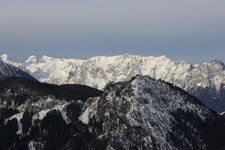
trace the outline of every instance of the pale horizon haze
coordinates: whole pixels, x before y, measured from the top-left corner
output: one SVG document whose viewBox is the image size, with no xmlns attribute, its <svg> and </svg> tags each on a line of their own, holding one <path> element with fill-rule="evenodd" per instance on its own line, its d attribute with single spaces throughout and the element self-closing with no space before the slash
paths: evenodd
<svg viewBox="0 0 225 150">
<path fill-rule="evenodd" d="M 125 53 L 144 56 L 159 56 L 164 55 L 173 60 L 183 60 L 189 63 L 195 64 L 216 59 L 225 62 L 225 1 L 219 0 L 200 0 L 196 1 L 192 0 L 187 1 L 179 0 L 162 1 L 150 0 L 144 0 L 140 1 L 134 0 L 116 0 L 112 1 L 102 0 L 66 0 L 62 1 L 58 0 L 41 0 L 37 1 L 25 0 L 15 0 L 11 1 L 5 0 L 1 0 L 0 5 L 0 54 L 6 53 L 16 61 L 21 62 L 31 55 L 35 55 L 39 57 L 43 55 L 60 58 L 68 58 L 87 59 L 94 56 L 110 56 L 124 54 Z"/>
</svg>

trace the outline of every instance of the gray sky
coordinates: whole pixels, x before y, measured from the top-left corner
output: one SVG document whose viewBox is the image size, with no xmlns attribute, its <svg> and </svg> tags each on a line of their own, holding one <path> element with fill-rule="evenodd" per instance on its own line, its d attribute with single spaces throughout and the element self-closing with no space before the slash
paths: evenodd
<svg viewBox="0 0 225 150">
<path fill-rule="evenodd" d="M 225 0 L 166 0 L 114 0 L 112 1 L 106 0 L 40 0 L 36 1 L 32 0 L 0 0 L 0 52 L 9 54 L 14 59 L 18 61 L 24 60 L 29 56 L 33 54 L 39 56 L 46 55 L 63 58 L 80 58 L 85 59 L 93 56 L 102 55 L 115 55 L 127 53 L 145 56 L 156 56 L 165 55 L 174 60 L 184 60 L 191 63 L 198 63 L 215 59 L 225 61 Z"/>
</svg>

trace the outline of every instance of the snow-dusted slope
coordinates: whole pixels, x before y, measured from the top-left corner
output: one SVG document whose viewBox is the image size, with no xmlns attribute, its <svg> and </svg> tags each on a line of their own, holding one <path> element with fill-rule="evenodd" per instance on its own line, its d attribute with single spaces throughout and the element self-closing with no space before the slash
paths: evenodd
<svg viewBox="0 0 225 150">
<path fill-rule="evenodd" d="M 160 79 L 174 84 L 191 93 L 199 98 L 208 106 L 219 112 L 225 111 L 225 65 L 219 61 L 206 62 L 198 65 L 194 65 L 181 61 L 175 62 L 164 56 L 158 57 L 144 57 L 132 55 L 121 55 L 109 57 L 102 56 L 94 57 L 87 60 L 71 59 L 61 59 L 44 56 L 40 59 L 34 56 L 29 57 L 23 65 L 24 67 L 20 64 L 15 65 L 26 70 L 37 79 L 43 82 L 58 84 L 82 84 L 101 89 L 103 89 L 107 83 L 128 80 L 137 74 L 148 75 L 156 79 Z"/>
<path fill-rule="evenodd" d="M 20 63 L 14 62 L 7 54 L 3 54 L 1 55 L 0 56 L 0 60 L 8 64 L 15 66 L 19 68 L 23 68 L 23 65 Z"/>
<path fill-rule="evenodd" d="M 219 114 L 215 113 L 204 106 L 195 98 L 189 94 L 171 84 L 155 80 L 147 76 L 138 75 L 138 76 L 132 78 L 130 81 L 117 83 L 108 87 L 101 97 L 89 99 L 86 103 L 86 108 L 80 118 L 81 121 L 85 124 L 91 125 L 94 119 L 102 123 L 103 129 L 103 134 L 98 136 L 101 139 L 109 139 L 108 145 L 108 149 L 120 149 L 124 150 L 135 149 L 158 150 L 201 150 L 224 149 L 225 145 L 222 140 L 225 136 L 221 137 L 220 138 L 221 132 L 225 133 L 224 128 L 224 119 Z"/>
<path fill-rule="evenodd" d="M 91 142 L 95 142 L 96 136 L 90 133 L 86 126 L 80 122 L 78 118 L 81 113 L 83 103 L 87 98 L 101 95 L 102 91 L 85 86 L 79 85 L 66 85 L 58 86 L 36 82 L 22 78 L 11 78 L 11 79 L 0 80 L 0 149 L 3 150 L 45 150 L 57 150 L 82 149 L 88 150 L 88 147 Z M 75 136 L 79 134 L 79 138 Z"/>
<path fill-rule="evenodd" d="M 21 77 L 31 80 L 36 81 L 36 79 L 35 79 L 26 72 L 25 72 L 18 68 L 19 64 L 16 63 L 11 61 L 10 60 L 7 55 L 1 55 L 0 58 L 0 80 L 1 80 L 11 77 Z M 21 66 L 22 69 L 22 65 L 19 65 Z M 18 67 L 16 67 L 17 65 Z"/>
<path fill-rule="evenodd" d="M 71 85 L 58 86 L 36 82 L 21 78 L 13 78 L 0 81 L 0 150 L 16 149 L 31 150 L 96 150 L 194 150 L 224 150 L 225 146 L 224 140 L 225 138 L 225 118 L 206 107 L 194 97 L 181 89 L 170 84 L 153 79 L 148 76 L 137 75 L 130 80 L 113 84 L 108 87 L 104 92 L 89 87 L 78 85 L 75 87 Z"/>
</svg>

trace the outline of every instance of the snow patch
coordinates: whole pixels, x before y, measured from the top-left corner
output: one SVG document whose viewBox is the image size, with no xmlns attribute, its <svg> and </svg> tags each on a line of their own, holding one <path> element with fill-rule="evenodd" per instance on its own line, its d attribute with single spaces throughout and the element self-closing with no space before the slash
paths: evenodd
<svg viewBox="0 0 225 150">
<path fill-rule="evenodd" d="M 66 106 L 69 104 L 67 103 L 63 104 L 59 104 L 50 109 L 43 110 L 39 112 L 32 117 L 32 127 L 34 124 L 36 119 L 37 120 L 42 120 L 46 117 L 47 113 L 51 112 L 51 111 L 55 110 L 59 112 L 60 112 L 61 115 L 64 121 L 68 124 L 71 122 L 69 118 L 67 117 L 66 110 Z"/>
<path fill-rule="evenodd" d="M 34 147 L 35 143 L 34 141 L 30 141 L 28 145 L 28 150 L 36 150 L 35 145 Z"/>
<path fill-rule="evenodd" d="M 11 121 L 12 119 L 16 119 L 17 120 L 18 130 L 16 133 L 18 135 L 22 135 L 23 134 L 22 127 L 21 119 L 23 118 L 23 114 L 25 113 L 21 112 L 23 113 L 19 113 L 14 115 L 8 119 L 6 119 L 5 124 L 6 126 L 9 120 Z"/>
<path fill-rule="evenodd" d="M 79 118 L 79 119 L 82 123 L 87 124 L 89 123 L 89 116 L 90 110 L 87 108 L 82 114 Z"/>
<path fill-rule="evenodd" d="M 89 107 L 88 105 L 84 112 L 80 115 L 79 119 L 82 123 L 87 124 L 89 123 L 90 118 L 92 118 L 96 115 L 97 111 L 99 97 L 94 97 L 96 98 L 90 98 L 92 99 L 92 103 Z M 104 115 L 108 115 L 107 113 Z"/>
<path fill-rule="evenodd" d="M 43 110 L 39 112 L 32 117 L 32 127 L 34 124 L 35 120 L 43 120 L 43 119 L 47 114 L 47 113 L 51 111 L 51 109 L 46 109 L 48 110 Z"/>
</svg>

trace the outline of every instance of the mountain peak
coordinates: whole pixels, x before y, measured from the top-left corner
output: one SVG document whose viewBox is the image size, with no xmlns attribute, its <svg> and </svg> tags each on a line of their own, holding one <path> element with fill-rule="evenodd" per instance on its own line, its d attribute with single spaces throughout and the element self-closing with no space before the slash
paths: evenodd
<svg viewBox="0 0 225 150">
<path fill-rule="evenodd" d="M 213 60 L 209 62 L 212 64 L 217 64 L 223 66 L 225 69 L 225 65 L 222 61 L 218 60 Z"/>
<path fill-rule="evenodd" d="M 54 60 L 52 59 L 56 59 L 58 58 L 54 58 L 46 55 L 43 55 L 40 60 L 47 61 Z"/>
<path fill-rule="evenodd" d="M 5 62 L 7 63 L 7 62 L 11 61 L 11 58 L 6 54 L 2 54 L 1 56 L 0 54 L 0 59 Z"/>
<path fill-rule="evenodd" d="M 118 55 L 118 56 L 129 57 L 142 57 L 139 55 L 134 55 L 126 53 L 122 55 Z"/>
<path fill-rule="evenodd" d="M 200 149 L 203 147 L 208 147 L 204 149 L 217 149 L 218 145 L 208 139 L 210 139 L 215 135 L 214 132 L 220 134 L 215 127 L 212 135 L 211 126 L 216 125 L 219 121 L 220 116 L 204 106 L 203 104 L 194 97 L 181 89 L 168 83 L 154 79 L 148 76 L 141 75 L 137 75 L 128 81 L 120 82 L 114 84 L 108 87 L 101 97 L 88 100 L 86 109 L 79 118 L 84 124 L 91 125 L 93 120 L 98 120 L 103 125 L 103 134 L 106 139 L 113 139 L 108 142 L 108 147 L 115 149 L 154 149 L 159 150 L 166 149 L 170 150 L 187 149 Z M 224 129 L 224 124 L 222 122 L 219 130 Z M 220 141 L 220 136 L 216 136 L 217 140 L 223 143 L 222 138 Z M 213 120 L 217 120 L 217 123 L 213 123 Z M 188 144 L 190 143 L 194 143 L 196 145 Z"/>
<path fill-rule="evenodd" d="M 38 58 L 35 56 L 33 55 L 29 57 L 25 62 L 31 64 L 37 64 L 38 62 Z"/>
<path fill-rule="evenodd" d="M 163 59 L 167 59 L 169 58 L 164 55 L 157 57 Z"/>
</svg>

